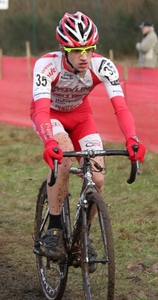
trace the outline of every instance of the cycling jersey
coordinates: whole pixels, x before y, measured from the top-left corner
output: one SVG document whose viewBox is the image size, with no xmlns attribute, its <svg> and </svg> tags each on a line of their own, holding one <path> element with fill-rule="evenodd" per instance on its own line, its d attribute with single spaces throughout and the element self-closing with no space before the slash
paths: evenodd
<svg viewBox="0 0 158 300">
<path fill-rule="evenodd" d="M 89 127 L 88 134 L 97 132 L 95 124 L 89 116 L 91 114 L 91 110 L 88 99 L 88 95 L 96 85 L 103 83 L 114 108 L 120 127 L 127 139 L 131 136 L 135 135 L 134 123 L 133 118 L 126 105 L 123 92 L 119 82 L 119 75 L 115 66 L 112 61 L 102 56 L 95 53 L 92 56 L 89 66 L 83 78 L 79 74 L 75 74 L 68 69 L 65 56 L 60 52 L 53 52 L 45 55 L 36 61 L 34 69 L 33 90 L 33 99 L 31 105 L 31 117 L 38 133 L 44 142 L 45 143 L 49 139 L 53 139 L 52 124 L 50 120 L 55 119 L 59 120 L 60 116 L 62 116 L 62 124 L 65 123 L 64 127 L 68 132 L 70 126 L 72 132 L 74 119 L 67 116 L 78 115 L 78 122 L 82 123 L 82 119 L 84 120 L 89 118 L 92 122 Z M 82 136 L 79 138 L 83 138 L 87 133 L 86 128 L 82 130 Z M 98 94 L 98 102 L 100 100 Z"/>
</svg>

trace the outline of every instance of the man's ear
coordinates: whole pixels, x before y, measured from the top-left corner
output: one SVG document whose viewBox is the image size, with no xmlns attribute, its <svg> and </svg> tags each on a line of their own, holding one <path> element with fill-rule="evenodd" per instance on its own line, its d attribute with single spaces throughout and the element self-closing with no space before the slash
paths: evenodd
<svg viewBox="0 0 158 300">
<path fill-rule="evenodd" d="M 60 52 L 61 51 L 63 55 L 65 55 L 65 51 L 64 50 L 63 45 L 60 44 L 59 47 Z"/>
</svg>

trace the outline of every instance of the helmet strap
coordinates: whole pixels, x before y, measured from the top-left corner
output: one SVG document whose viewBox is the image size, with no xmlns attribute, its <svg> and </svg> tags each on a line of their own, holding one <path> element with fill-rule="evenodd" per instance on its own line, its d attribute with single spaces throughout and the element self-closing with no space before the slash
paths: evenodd
<svg viewBox="0 0 158 300">
<path fill-rule="evenodd" d="M 65 55 L 67 63 L 72 67 L 74 71 L 73 70 L 74 74 L 78 74 L 80 71 L 74 67 L 71 63 L 68 58 L 68 54 L 65 50 Z"/>
</svg>

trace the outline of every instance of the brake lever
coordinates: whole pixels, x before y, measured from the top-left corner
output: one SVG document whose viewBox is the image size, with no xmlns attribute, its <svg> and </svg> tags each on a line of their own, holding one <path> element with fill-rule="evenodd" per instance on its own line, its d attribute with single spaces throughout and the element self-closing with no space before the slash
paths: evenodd
<svg viewBox="0 0 158 300">
<path fill-rule="evenodd" d="M 51 175 L 50 182 L 48 182 L 48 186 L 50 186 L 50 187 L 54 185 L 58 176 L 58 160 L 56 159 L 54 159 L 54 168 L 51 172 Z M 58 153 L 58 148 L 53 148 L 53 151 L 57 153 Z"/>
<path fill-rule="evenodd" d="M 139 160 L 136 160 L 136 168 L 137 168 L 136 172 L 139 176 L 141 174 L 140 167 L 140 165 Z M 132 147 L 134 151 L 135 155 L 138 150 L 138 145 L 134 144 L 136 145 L 132 145 L 134 146 Z"/>
<path fill-rule="evenodd" d="M 131 170 L 129 179 L 127 181 L 128 184 L 130 184 L 134 182 L 136 177 L 136 174 L 140 175 L 141 174 L 140 169 L 140 164 L 138 159 L 135 163 L 131 162 Z M 131 148 L 133 148 L 135 155 L 138 150 L 138 145 L 136 144 Z"/>
</svg>

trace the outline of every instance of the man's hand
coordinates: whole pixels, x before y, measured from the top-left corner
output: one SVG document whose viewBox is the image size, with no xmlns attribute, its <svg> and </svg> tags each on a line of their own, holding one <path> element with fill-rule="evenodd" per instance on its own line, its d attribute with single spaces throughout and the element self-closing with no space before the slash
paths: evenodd
<svg viewBox="0 0 158 300">
<path fill-rule="evenodd" d="M 144 160 L 145 153 L 145 149 L 146 150 L 143 144 L 139 143 L 139 142 L 136 138 L 132 138 L 132 137 L 128 139 L 126 143 L 126 147 L 129 154 L 129 159 L 133 162 L 135 162 L 137 159 L 140 163 L 141 162 Z M 132 147 L 135 145 L 138 145 L 138 149 L 136 153 L 134 151 Z"/>
<path fill-rule="evenodd" d="M 54 165 L 53 160 L 56 159 L 57 159 L 59 164 L 63 163 L 62 162 L 63 155 L 62 150 L 58 145 L 58 142 L 54 140 L 49 140 L 49 141 L 45 143 L 45 149 L 43 153 L 43 158 L 48 165 L 49 165 L 52 170 L 54 169 Z M 57 151 L 55 152 L 54 150 L 56 149 Z"/>
</svg>

